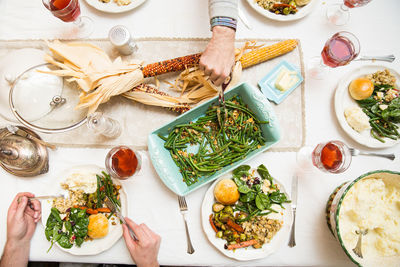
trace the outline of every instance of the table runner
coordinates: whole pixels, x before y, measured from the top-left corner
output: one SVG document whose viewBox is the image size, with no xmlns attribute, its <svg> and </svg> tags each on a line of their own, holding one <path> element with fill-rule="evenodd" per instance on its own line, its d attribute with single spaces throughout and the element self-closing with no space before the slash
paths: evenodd
<svg viewBox="0 0 400 267">
<path fill-rule="evenodd" d="M 85 125 L 66 133 L 48 134 L 39 133 L 44 140 L 65 147 L 110 147 L 121 144 L 129 145 L 136 149 L 147 149 L 147 138 L 148 134 L 175 118 L 178 115 L 164 108 L 148 106 L 118 96 L 113 98 L 108 102 L 100 106 L 99 111 L 120 122 L 123 130 L 121 136 L 115 139 L 109 139 L 99 135 L 94 135 Z M 279 151 L 295 151 L 304 145 L 305 136 L 304 95 L 304 83 L 279 105 L 272 104 L 274 108 L 281 126 L 281 141 L 270 150 Z M 149 63 L 203 51 L 209 39 L 201 38 L 142 38 L 135 40 L 139 48 L 138 52 L 132 55 L 123 57 L 123 60 L 139 59 Z M 304 68 L 302 51 L 300 43 L 295 50 L 282 56 L 244 70 L 242 75 L 241 82 L 247 82 L 256 87 L 259 80 L 280 62 L 286 60 L 299 68 L 304 78 Z M 0 41 L 0 57 L 14 50 L 28 47 L 33 48 L 44 49 L 45 45 L 43 41 L 37 40 L 21 40 L 17 41 Z M 112 59 L 120 55 L 107 39 L 86 40 L 100 47 L 106 51 Z M 162 81 L 173 81 L 179 73 L 172 73 L 158 77 L 161 82 L 161 90 L 173 95 L 177 93 L 168 89 L 169 85 Z M 257 43 L 269 45 L 283 40 L 279 39 L 256 39 Z M 247 39 L 236 40 L 236 47 L 241 47 Z M 0 125 L 5 125 L 11 123 L 0 116 Z M 145 82 L 154 83 L 154 79 L 149 79 Z"/>
</svg>

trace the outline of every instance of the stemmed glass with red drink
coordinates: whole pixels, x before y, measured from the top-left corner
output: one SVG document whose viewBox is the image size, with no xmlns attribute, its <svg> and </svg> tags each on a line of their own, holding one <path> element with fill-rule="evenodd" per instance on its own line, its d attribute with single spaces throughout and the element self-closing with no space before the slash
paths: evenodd
<svg viewBox="0 0 400 267">
<path fill-rule="evenodd" d="M 297 154 L 297 162 L 300 168 L 306 170 L 315 167 L 322 171 L 332 173 L 341 173 L 348 169 L 350 165 L 352 158 L 349 148 L 342 142 L 337 140 L 325 142 L 319 144 L 315 147 L 305 147 L 301 148 Z"/>
<path fill-rule="evenodd" d="M 94 26 L 93 25 L 93 21 L 88 17 L 84 16 L 80 16 L 80 6 L 78 0 L 42 0 L 45 7 L 56 17 L 65 22 L 72 22 L 75 26 L 74 32 L 74 37 L 81 38 L 85 38 L 89 36 L 93 31 Z"/>
<path fill-rule="evenodd" d="M 344 0 L 343 4 L 336 4 L 328 6 L 326 14 L 329 21 L 334 24 L 339 26 L 344 25 L 347 23 L 350 17 L 350 9 L 358 7 L 361 7 L 367 4 L 373 0 Z"/>
<path fill-rule="evenodd" d="M 359 55 L 360 51 L 360 45 L 359 41 L 356 36 L 349 32 L 342 31 L 335 34 L 329 39 L 327 41 L 321 53 L 321 58 L 318 57 L 311 60 L 308 70 L 311 77 L 317 79 L 322 79 L 327 71 L 329 67 L 334 68 L 348 64 Z"/>
</svg>

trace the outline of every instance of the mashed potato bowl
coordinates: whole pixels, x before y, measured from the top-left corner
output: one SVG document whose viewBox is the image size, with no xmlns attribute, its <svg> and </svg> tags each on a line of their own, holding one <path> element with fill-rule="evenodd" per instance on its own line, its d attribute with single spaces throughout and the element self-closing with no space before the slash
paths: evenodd
<svg viewBox="0 0 400 267">
<path fill-rule="evenodd" d="M 339 242 L 342 248 L 350 259 L 359 266 L 397 266 L 400 261 L 400 218 L 400 172 L 384 170 L 377 170 L 362 175 L 355 180 L 344 183 L 336 188 L 329 198 L 326 209 L 327 215 L 327 223 L 332 233 Z M 358 235 L 354 232 L 359 229 L 368 229 L 368 233 L 362 237 L 362 250 L 363 258 L 358 257 L 352 250 L 357 245 Z"/>
</svg>

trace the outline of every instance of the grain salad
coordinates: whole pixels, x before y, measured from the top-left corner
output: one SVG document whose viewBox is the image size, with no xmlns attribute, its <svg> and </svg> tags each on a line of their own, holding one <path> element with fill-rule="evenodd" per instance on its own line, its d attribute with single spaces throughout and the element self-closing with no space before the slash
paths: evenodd
<svg viewBox="0 0 400 267">
<path fill-rule="evenodd" d="M 283 220 L 278 220 L 270 219 L 266 216 L 256 216 L 249 221 L 243 223 L 243 227 L 246 235 L 254 236 L 259 242 L 259 246 L 261 247 L 263 243 L 269 243 L 271 240 L 275 235 L 281 228 L 283 224 Z"/>
</svg>

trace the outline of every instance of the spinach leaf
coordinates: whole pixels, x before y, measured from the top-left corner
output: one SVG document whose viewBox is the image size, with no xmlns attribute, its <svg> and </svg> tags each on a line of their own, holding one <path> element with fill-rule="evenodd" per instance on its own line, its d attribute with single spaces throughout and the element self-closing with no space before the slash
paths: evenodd
<svg viewBox="0 0 400 267">
<path fill-rule="evenodd" d="M 59 211 L 55 208 L 51 208 L 51 214 L 59 223 L 63 223 L 62 222 Z"/>
<path fill-rule="evenodd" d="M 270 205 L 270 201 L 268 197 L 268 196 L 263 193 L 258 193 L 255 199 L 255 201 L 256 205 L 259 210 L 265 210 Z"/>
<path fill-rule="evenodd" d="M 245 185 L 245 183 L 242 179 L 241 181 L 241 177 L 233 177 L 234 182 L 235 182 L 238 187 Z"/>
<path fill-rule="evenodd" d="M 79 248 L 81 246 L 84 241 L 84 238 L 80 237 L 78 237 L 75 239 L 75 243 Z"/>
<path fill-rule="evenodd" d="M 369 109 L 369 108 L 373 106 L 377 103 L 379 102 L 372 96 L 370 96 L 370 97 L 363 100 L 358 100 L 356 101 L 361 107 Z"/>
<path fill-rule="evenodd" d="M 72 226 L 70 222 L 71 221 L 67 221 L 65 222 L 64 223 L 64 224 L 69 236 L 73 235 L 72 234 Z"/>
<path fill-rule="evenodd" d="M 260 174 L 261 178 L 266 179 L 268 179 L 270 181 L 271 185 L 273 184 L 272 177 L 269 172 L 267 168 L 262 164 L 258 166 L 257 171 Z"/>
<path fill-rule="evenodd" d="M 257 185 L 253 185 L 252 189 L 257 193 L 259 193 L 261 191 L 262 185 L 260 184 L 255 184 Z"/>
<path fill-rule="evenodd" d="M 289 202 L 290 202 L 287 198 L 286 194 L 278 192 L 271 192 L 273 193 L 269 194 L 269 198 L 271 201 L 272 202 L 278 204 Z"/>
<path fill-rule="evenodd" d="M 73 228 L 73 231 L 76 236 L 76 237 L 80 237 L 84 238 L 87 234 L 88 233 L 88 229 L 89 219 L 87 218 L 82 218 L 77 221 L 75 221 L 75 224 Z"/>
<path fill-rule="evenodd" d="M 251 167 L 248 165 L 242 165 L 238 167 L 232 171 L 234 177 L 242 177 L 243 175 L 248 176 L 249 174 L 248 170 L 249 171 Z"/>
<path fill-rule="evenodd" d="M 60 237 L 58 241 L 58 244 L 63 248 L 64 248 L 68 249 L 72 247 L 73 245 L 70 241 L 67 235 L 63 234 L 61 235 L 60 236 Z"/>
<path fill-rule="evenodd" d="M 243 194 L 246 194 L 250 192 L 251 190 L 247 185 L 243 185 L 239 187 L 238 186 L 238 191 Z"/>
<path fill-rule="evenodd" d="M 255 199 L 256 195 L 253 191 L 250 191 L 249 193 L 241 195 L 239 199 L 242 202 L 247 203 L 253 201 Z"/>
</svg>

